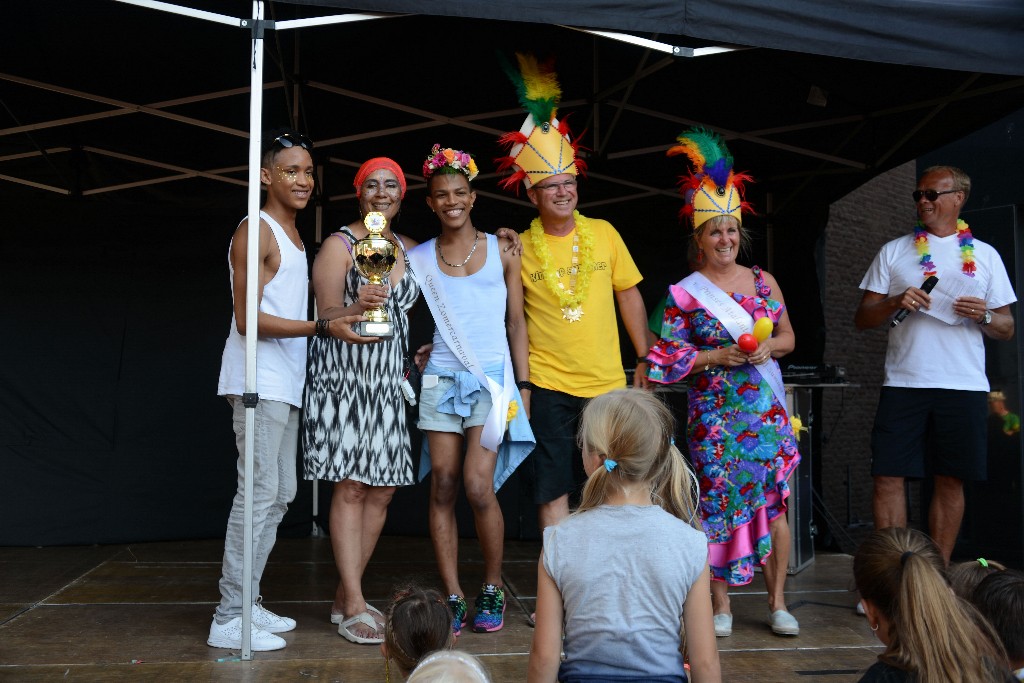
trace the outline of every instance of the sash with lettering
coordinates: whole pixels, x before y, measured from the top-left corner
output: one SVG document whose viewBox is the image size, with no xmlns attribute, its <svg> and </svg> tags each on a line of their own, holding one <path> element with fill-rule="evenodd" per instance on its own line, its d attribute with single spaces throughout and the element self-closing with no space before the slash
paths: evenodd
<svg viewBox="0 0 1024 683">
<path fill-rule="evenodd" d="M 752 317 L 731 297 L 699 272 L 693 272 L 676 285 L 682 288 L 701 303 L 714 317 L 718 319 L 735 342 L 743 334 L 752 333 Z M 777 362 L 769 356 L 766 361 L 753 365 L 771 388 L 780 405 L 786 406 L 785 389 L 780 369 Z"/>
<path fill-rule="evenodd" d="M 440 271 L 436 262 L 434 238 L 408 252 L 413 274 L 431 311 L 437 331 L 450 349 L 463 365 L 490 394 L 492 405 L 481 434 L 481 445 L 498 454 L 494 476 L 495 492 L 533 449 L 536 443 L 516 386 L 511 358 L 506 341 L 503 368 L 503 384 L 499 384 L 485 373 L 485 369 L 478 362 L 469 339 L 462 331 L 457 318 L 448 314 L 446 293 Z M 515 399 L 520 409 L 511 422 L 507 420 L 509 404 Z M 420 478 L 429 470 L 429 460 L 421 457 Z M 428 440 L 423 439 L 425 455 Z M 510 438 L 503 439 L 507 428 Z M 495 333 L 505 334 L 503 329 Z"/>
</svg>

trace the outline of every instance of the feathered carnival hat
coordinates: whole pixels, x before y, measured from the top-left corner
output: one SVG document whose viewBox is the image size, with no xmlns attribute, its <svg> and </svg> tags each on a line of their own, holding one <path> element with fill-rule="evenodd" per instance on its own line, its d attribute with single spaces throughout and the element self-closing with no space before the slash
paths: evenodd
<svg viewBox="0 0 1024 683">
<path fill-rule="evenodd" d="M 749 174 L 733 172 L 734 159 L 720 135 L 702 128 L 691 128 L 676 138 L 680 144 L 667 150 L 669 156 L 685 154 L 693 167 L 689 175 L 680 177 L 680 193 L 686 202 L 680 213 L 680 218 L 690 217 L 695 232 L 707 220 L 719 215 L 732 216 L 742 225 L 741 213 L 754 213 L 751 207 L 744 199 L 744 183 L 753 181 Z"/>
<path fill-rule="evenodd" d="M 585 163 L 577 158 L 578 140 L 573 140 L 566 121 L 559 122 L 556 117 L 561 91 L 551 60 L 540 64 L 533 55 L 516 54 L 519 70 L 502 57 L 502 66 L 517 89 L 520 103 L 529 114 L 519 131 L 508 133 L 499 138 L 499 143 L 509 148 L 509 155 L 496 160 L 499 173 L 510 169 L 514 172 L 499 183 L 504 189 L 515 187 L 521 181 L 528 188 L 548 177 L 560 174 L 576 175 L 585 171 Z"/>
</svg>

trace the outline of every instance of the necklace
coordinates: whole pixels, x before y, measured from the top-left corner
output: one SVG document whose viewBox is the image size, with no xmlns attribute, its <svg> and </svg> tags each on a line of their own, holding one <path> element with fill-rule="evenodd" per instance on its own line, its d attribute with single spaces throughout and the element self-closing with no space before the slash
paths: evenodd
<svg viewBox="0 0 1024 683">
<path fill-rule="evenodd" d="M 965 276 L 974 278 L 976 270 L 974 254 L 973 236 L 967 223 L 958 218 L 956 232 L 959 246 L 962 265 L 962 271 Z M 928 233 L 919 220 L 914 227 L 914 244 L 920 258 L 919 262 L 926 278 L 936 274 L 936 266 L 930 259 Z"/>
<path fill-rule="evenodd" d="M 547 286 L 558 299 L 564 320 L 572 323 L 580 320 L 584 312 L 582 306 L 587 297 L 590 280 L 594 268 L 593 251 L 593 236 L 588 219 L 574 210 L 575 230 L 573 240 L 571 264 L 568 270 L 570 276 L 568 289 L 559 281 L 560 275 L 554 264 L 554 260 L 546 240 L 542 220 L 538 217 L 531 222 L 530 231 L 531 242 L 540 264 L 542 273 Z"/>
<path fill-rule="evenodd" d="M 444 256 L 439 239 L 435 241 L 437 251 L 443 263 L 448 266 L 454 268 L 462 268 L 467 264 L 474 254 L 478 244 L 480 234 L 479 231 L 475 231 L 475 235 L 472 247 L 464 261 L 459 264 L 454 264 L 447 261 Z"/>
</svg>

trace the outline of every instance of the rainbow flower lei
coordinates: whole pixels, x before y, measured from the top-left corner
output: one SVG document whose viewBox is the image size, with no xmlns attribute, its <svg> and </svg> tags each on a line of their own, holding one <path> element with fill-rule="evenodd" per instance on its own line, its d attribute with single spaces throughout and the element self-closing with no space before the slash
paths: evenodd
<svg viewBox="0 0 1024 683">
<path fill-rule="evenodd" d="M 547 243 L 541 219 L 537 217 L 531 222 L 530 231 L 531 241 L 539 261 L 546 285 L 558 299 L 560 308 L 579 308 L 586 299 L 594 264 L 593 254 L 594 242 L 588 219 L 574 210 L 575 229 L 580 242 L 580 258 L 576 285 L 575 289 L 566 289 L 559 281 L 558 269 L 554 266 L 553 257 Z"/>
<path fill-rule="evenodd" d="M 963 274 L 969 277 L 975 277 L 976 267 L 974 256 L 973 236 L 967 223 L 963 219 L 958 219 L 956 232 L 961 256 Z M 935 275 L 937 271 L 935 265 L 932 261 L 929 251 L 928 232 L 920 221 L 914 226 L 914 244 L 920 258 L 919 262 L 926 277 Z"/>
<path fill-rule="evenodd" d="M 450 148 L 441 148 L 439 144 L 435 144 L 423 165 L 423 174 L 425 178 L 429 178 L 439 169 L 448 167 L 467 176 L 468 180 L 472 181 L 478 174 L 478 169 L 473 159 L 468 153 Z"/>
</svg>

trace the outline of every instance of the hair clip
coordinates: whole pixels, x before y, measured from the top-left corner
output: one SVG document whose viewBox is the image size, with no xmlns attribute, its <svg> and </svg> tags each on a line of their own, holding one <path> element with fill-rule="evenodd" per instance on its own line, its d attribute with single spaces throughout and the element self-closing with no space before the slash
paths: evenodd
<svg viewBox="0 0 1024 683">
<path fill-rule="evenodd" d="M 671 446 L 675 446 L 675 440 L 673 435 L 671 438 L 670 436 L 669 442 Z"/>
<path fill-rule="evenodd" d="M 611 472 L 617 467 L 618 463 L 614 460 L 610 458 L 606 458 L 604 461 L 604 466 L 607 472 Z"/>
<path fill-rule="evenodd" d="M 988 561 L 984 558 L 977 558 L 977 562 L 983 567 L 988 569 L 989 565 Z"/>
</svg>

